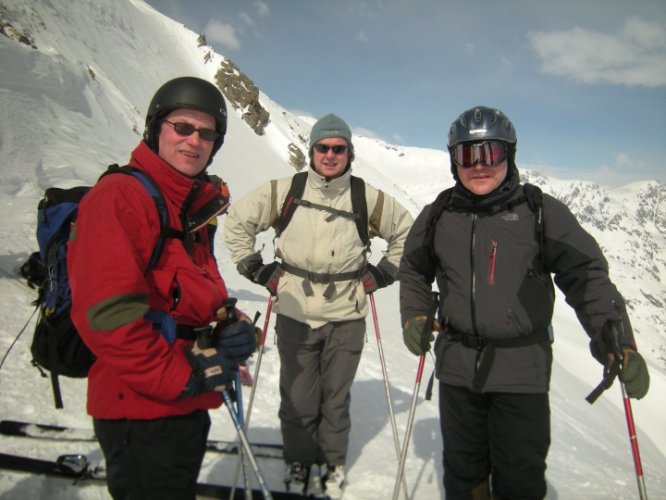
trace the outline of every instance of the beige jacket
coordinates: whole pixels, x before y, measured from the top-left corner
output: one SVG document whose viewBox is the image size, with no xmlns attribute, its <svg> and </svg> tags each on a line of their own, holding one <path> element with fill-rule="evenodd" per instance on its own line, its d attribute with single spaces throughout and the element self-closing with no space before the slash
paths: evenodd
<svg viewBox="0 0 666 500">
<path fill-rule="evenodd" d="M 309 272 L 330 274 L 357 271 L 363 268 L 368 260 L 373 262 L 380 259 L 368 259 L 354 221 L 316 208 L 299 206 L 295 211 L 289 225 L 275 242 L 277 259 Z M 360 279 L 335 282 L 335 293 L 328 299 L 324 297 L 327 284 L 312 283 L 313 294 L 309 297 L 304 291 L 302 278 L 285 272 L 280 280 L 274 307 L 274 311 L 316 328 L 328 322 L 364 318 L 368 311 L 366 296 Z M 235 264 L 255 252 L 256 235 L 271 228 L 281 210 L 291 184 L 290 177 L 278 180 L 273 187 L 267 182 L 233 203 L 225 222 L 224 233 L 225 243 Z M 394 199 L 366 183 L 365 188 L 370 225 L 369 232 L 371 238 L 378 236 L 388 242 L 384 256 L 398 268 L 406 237 L 413 221 L 411 214 Z M 310 169 L 302 199 L 347 212 L 352 212 L 350 180 L 351 169 L 340 177 L 329 181 Z M 383 200 L 382 206 L 377 206 L 378 199 Z"/>
</svg>

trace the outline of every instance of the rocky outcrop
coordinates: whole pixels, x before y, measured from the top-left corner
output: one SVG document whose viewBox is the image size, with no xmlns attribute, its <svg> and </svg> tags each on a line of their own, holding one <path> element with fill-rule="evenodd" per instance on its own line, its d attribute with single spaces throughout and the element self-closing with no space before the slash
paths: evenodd
<svg viewBox="0 0 666 500">
<path fill-rule="evenodd" d="M 289 157 L 289 164 L 293 166 L 297 171 L 301 171 L 305 167 L 306 163 L 306 158 L 302 151 L 296 144 L 290 143 L 288 147 Z"/>
<path fill-rule="evenodd" d="M 259 90 L 249 77 L 239 70 L 232 61 L 228 59 L 224 59 L 215 77 L 217 84 L 233 107 L 238 110 L 242 110 L 242 119 L 254 130 L 257 135 L 263 135 L 264 129 L 269 120 L 269 112 L 263 107 L 259 101 Z"/>
</svg>

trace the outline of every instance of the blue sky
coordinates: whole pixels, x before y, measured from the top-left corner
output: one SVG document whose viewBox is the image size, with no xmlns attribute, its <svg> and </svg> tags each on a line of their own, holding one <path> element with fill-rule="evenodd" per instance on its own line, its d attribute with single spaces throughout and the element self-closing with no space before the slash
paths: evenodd
<svg viewBox="0 0 666 500">
<path fill-rule="evenodd" d="M 556 177 L 589 179 L 613 186 L 646 178 L 666 182 L 666 1 L 662 0 L 503 0 L 446 1 L 442 0 L 337 0 L 198 0 L 190 3 L 177 0 L 147 0 L 154 8 L 206 37 L 217 52 L 231 59 L 271 98 L 290 111 L 317 117 L 333 111 L 348 121 L 356 133 L 378 137 L 394 144 L 445 149 L 449 125 L 463 111 L 478 104 L 499 107 L 512 119 L 518 134 L 518 164 L 541 170 Z"/>
</svg>

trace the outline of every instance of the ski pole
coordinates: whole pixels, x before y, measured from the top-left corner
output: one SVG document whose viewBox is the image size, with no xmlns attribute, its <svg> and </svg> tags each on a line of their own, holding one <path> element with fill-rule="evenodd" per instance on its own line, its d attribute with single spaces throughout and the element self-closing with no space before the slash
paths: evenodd
<svg viewBox="0 0 666 500">
<path fill-rule="evenodd" d="M 240 372 L 237 372 L 235 381 L 236 395 L 236 409 L 239 420 L 244 429 L 244 414 L 242 392 L 242 388 Z M 242 447 L 239 451 L 239 464 L 242 464 L 242 469 L 245 488 L 245 498 L 248 500 L 252 500 L 252 483 L 247 473 L 245 455 Z M 234 498 L 235 494 L 235 485 L 229 498 Z"/>
<path fill-rule="evenodd" d="M 228 389 L 223 389 L 222 394 L 224 401 L 237 432 L 239 439 L 249 461 L 263 494 L 264 498 L 272 500 L 272 496 L 261 473 L 257 462 L 237 413 L 235 410 Z M 236 322 L 238 319 L 236 315 L 235 306 L 237 299 L 230 298 L 224 301 L 224 306 L 227 313 L 227 320 L 230 324 Z"/>
<path fill-rule="evenodd" d="M 604 376 L 602 381 L 592 392 L 586 399 L 591 405 L 599 397 L 604 390 L 610 388 L 615 378 L 618 377 L 624 367 L 624 354 L 620 342 L 624 332 L 624 324 L 621 319 L 616 320 L 609 320 L 605 323 L 601 333 L 602 338 L 611 349 L 613 356 L 609 357 L 609 361 L 604 368 Z M 633 458 L 639 493 L 640 500 L 647 500 L 647 496 L 638 444 L 634 422 L 632 409 L 630 400 L 626 392 L 625 385 L 620 378 L 620 383 L 630 442 Z"/>
<path fill-rule="evenodd" d="M 399 467 L 393 493 L 393 500 L 397 500 L 399 494 L 401 477 L 404 479 L 404 470 L 413 423 L 417 400 L 420 387 L 424 364 L 425 357 L 425 353 L 420 355 L 416 379 L 414 387 L 412 399 L 405 437 L 399 463 Z"/>
<path fill-rule="evenodd" d="M 228 391 L 226 389 L 221 392 L 223 397 L 231 418 L 236 429 L 243 448 L 246 454 L 261 489 L 264 498 L 268 500 L 272 500 L 272 496 L 262 475 L 255 457 L 237 414 L 233 407 L 233 403 Z"/>
<path fill-rule="evenodd" d="M 272 312 L 273 296 L 269 295 L 264 324 L 258 347 L 259 350 L 254 372 L 252 388 L 250 394 L 247 411 L 243 425 L 246 434 L 248 429 L 257 385 L 258 384 L 259 372 L 264 351 L 265 338 L 267 334 L 271 312 Z M 235 491 L 239 476 L 241 462 L 237 459 L 231 494 L 229 498 L 231 499 L 235 498 Z"/>
<path fill-rule="evenodd" d="M 630 442 L 631 445 L 639 493 L 640 500 L 647 500 L 646 486 L 644 480 L 642 466 L 639 449 L 633 417 L 633 414 L 630 400 L 626 393 L 625 384 L 621 382 L 620 385 L 622 390 L 622 394 Z"/>
<path fill-rule="evenodd" d="M 393 500 L 397 500 L 400 488 L 400 481 L 403 476 L 413 424 L 416 407 L 424 366 L 426 353 L 424 348 L 424 352 L 420 355 L 416 378 L 413 393 L 406 431 L 401 455 L 393 493 Z M 431 310 L 424 325 L 421 335 L 422 342 L 424 346 L 432 331 L 432 327 L 439 302 L 437 293 L 433 292 L 433 302 Z"/>
<path fill-rule="evenodd" d="M 375 301 L 374 297 L 374 293 L 369 294 L 372 313 L 381 367 L 383 375 L 385 392 L 387 400 L 390 420 L 391 424 L 396 455 L 399 460 L 401 455 L 400 444 L 393 407 L 388 377 L 381 338 Z M 405 498 L 408 499 L 408 491 L 406 481 L 403 474 L 401 478 L 402 484 L 404 491 Z"/>
</svg>

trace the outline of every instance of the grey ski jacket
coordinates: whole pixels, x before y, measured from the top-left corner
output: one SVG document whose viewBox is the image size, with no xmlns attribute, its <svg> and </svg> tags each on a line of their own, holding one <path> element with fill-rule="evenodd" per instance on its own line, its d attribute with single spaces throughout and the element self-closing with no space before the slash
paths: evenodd
<svg viewBox="0 0 666 500">
<path fill-rule="evenodd" d="M 366 264 L 367 256 L 354 221 L 346 217 L 333 216 L 328 212 L 313 207 L 297 207 L 289 224 L 276 241 L 276 257 L 297 268 L 313 273 L 351 273 L 362 270 Z M 315 293 L 307 296 L 303 287 L 303 278 L 285 271 L 280 279 L 274 311 L 316 328 L 328 322 L 364 318 L 368 311 L 366 296 L 360 277 L 335 283 L 335 293 L 329 298 L 324 297 L 327 284 L 311 283 Z M 270 229 L 285 200 L 291 184 L 291 177 L 277 180 L 274 200 L 270 182 L 265 183 L 233 203 L 225 222 L 224 237 L 233 262 L 237 263 L 255 252 L 256 234 Z M 395 267 L 396 275 L 406 237 L 413 221 L 411 214 L 391 196 L 383 194 L 383 206 L 377 207 L 379 191 L 365 182 L 366 202 L 371 222 L 369 232 L 370 238 L 378 236 L 387 242 L 384 257 Z M 346 212 L 352 212 L 350 175 L 351 169 L 338 178 L 327 180 L 310 168 L 302 199 Z M 370 217 L 374 212 L 378 217 Z"/>
<path fill-rule="evenodd" d="M 623 319 L 626 338 L 622 339 L 622 344 L 635 345 L 623 298 L 609 279 L 607 262 L 594 238 L 582 228 L 568 208 L 554 197 L 543 193 L 543 209 L 545 232 L 542 261 L 541 246 L 535 230 L 535 214 L 525 202 L 508 209 L 506 203 L 523 195 L 523 187 L 516 178 L 497 193 L 484 197 L 472 197 L 460 186 L 454 188 L 452 199 L 457 209 L 444 211 L 436 224 L 434 240 L 434 255 L 423 245 L 430 205 L 426 206 L 416 220 L 409 234 L 400 266 L 400 300 L 402 321 L 417 315 L 427 315 L 432 306 L 432 284 L 435 279 L 440 292 L 439 317 L 442 329 L 435 342 L 436 374 L 441 382 L 483 392 L 541 393 L 548 392 L 551 372 L 553 335 L 551 326 L 555 297 L 552 276 L 587 333 L 592 338 L 599 333 L 607 320 Z M 510 347 L 494 347 L 493 341 L 513 343 Z M 485 348 L 477 344 L 478 336 L 489 340 Z M 518 345 L 530 334 L 534 340 Z"/>
</svg>

